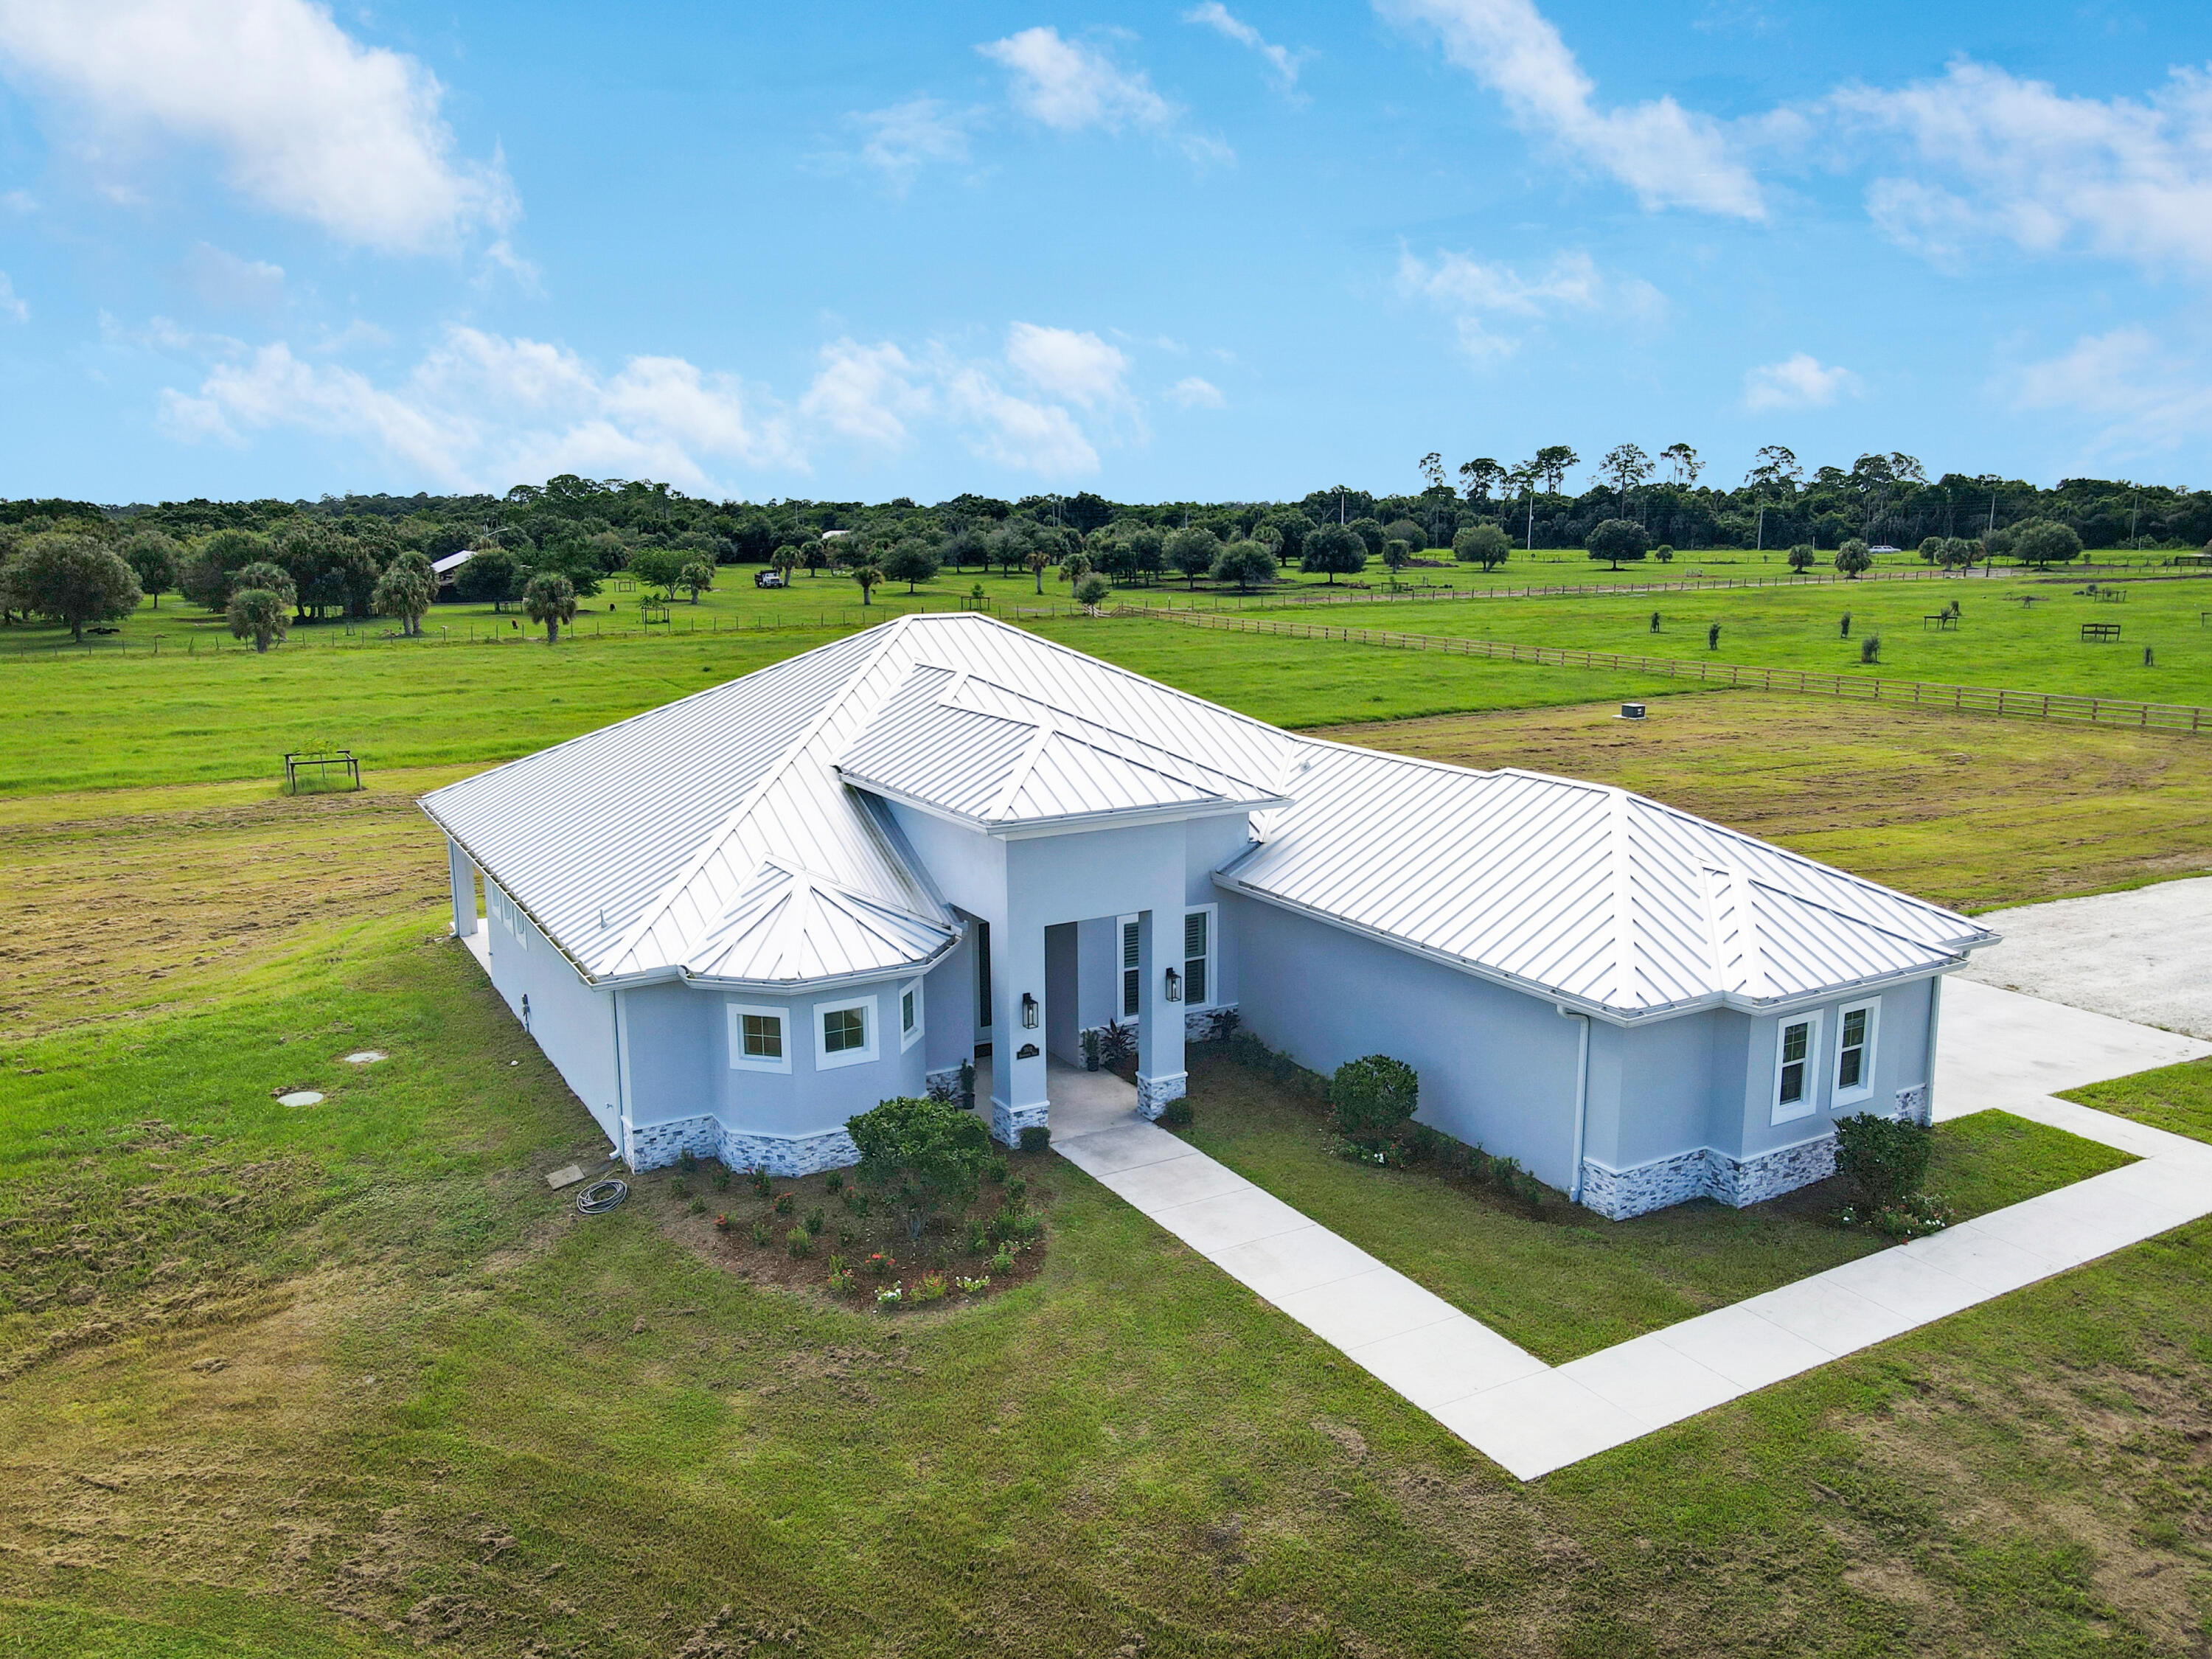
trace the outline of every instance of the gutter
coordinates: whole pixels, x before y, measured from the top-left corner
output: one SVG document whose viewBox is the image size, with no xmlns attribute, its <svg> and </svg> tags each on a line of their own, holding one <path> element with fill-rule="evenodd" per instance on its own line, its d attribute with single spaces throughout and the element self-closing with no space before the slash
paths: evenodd
<svg viewBox="0 0 2212 1659">
<path fill-rule="evenodd" d="M 1585 1152 L 1590 1030 L 1590 1017 L 1555 1003 L 1555 1011 L 1563 1018 L 1579 1020 L 1577 1074 L 1572 1139 L 1572 1170 L 1569 1195 L 1571 1201 L 1580 1203 L 1583 1193 Z"/>
</svg>

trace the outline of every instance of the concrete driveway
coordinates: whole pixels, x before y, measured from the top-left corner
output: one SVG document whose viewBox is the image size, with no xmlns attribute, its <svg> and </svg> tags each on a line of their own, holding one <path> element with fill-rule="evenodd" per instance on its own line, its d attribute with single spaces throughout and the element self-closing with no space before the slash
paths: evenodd
<svg viewBox="0 0 2212 1659">
<path fill-rule="evenodd" d="M 2212 1040 L 2212 878 L 2196 878 L 2119 892 L 1996 911 L 1976 919 L 2004 935 L 2004 943 L 1977 953 L 1960 977 L 2121 1019 Z"/>
</svg>

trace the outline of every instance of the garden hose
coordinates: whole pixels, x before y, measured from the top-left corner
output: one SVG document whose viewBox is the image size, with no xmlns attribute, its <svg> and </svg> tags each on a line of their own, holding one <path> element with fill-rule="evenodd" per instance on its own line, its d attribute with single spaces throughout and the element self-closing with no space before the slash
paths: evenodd
<svg viewBox="0 0 2212 1659">
<path fill-rule="evenodd" d="M 579 1194 L 576 1206 L 579 1212 L 586 1216 L 607 1212 L 623 1203 L 629 1193 L 627 1183 L 620 1179 L 607 1178 L 592 1182 Z"/>
</svg>

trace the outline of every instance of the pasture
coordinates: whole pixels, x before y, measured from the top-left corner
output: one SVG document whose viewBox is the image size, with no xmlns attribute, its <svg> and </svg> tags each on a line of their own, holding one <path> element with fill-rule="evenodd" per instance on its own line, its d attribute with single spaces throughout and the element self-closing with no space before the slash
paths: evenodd
<svg viewBox="0 0 2212 1659">
<path fill-rule="evenodd" d="M 444 929 L 443 850 L 412 799 L 437 782 L 700 688 L 830 635 L 790 629 L 495 649 L 429 644 L 173 659 L 83 654 L 0 665 L 0 865 L 15 902 L 0 1031 L 0 1650 L 30 1655 L 712 1654 L 1333 1655 L 1952 1652 L 2187 1654 L 2206 1639 L 2212 1498 L 2212 1225 L 2202 1223 L 1522 1486 L 1063 1164 L 1052 1167 L 1054 1241 L 1041 1275 L 1002 1298 L 902 1321 L 750 1285 L 690 1241 L 663 1179 L 609 1217 L 580 1218 L 541 1176 L 605 1143 Z M 1610 704 L 1680 684 L 1077 618 L 1045 632 L 1263 717 L 1411 751 L 1613 778 L 1934 896 L 1991 904 L 2203 867 L 2212 749 L 2182 739 L 1729 694 L 1672 696 L 1630 732 Z M 2087 1092 L 2190 1133 L 2212 1121 L 2212 1068 L 2197 1065 Z M 347 742 L 369 757 L 366 792 L 288 799 L 275 790 L 281 750 Z M 1331 1197 L 1389 1249 L 1432 1243 L 1432 1198 Z M 1645 1274 L 1629 1303 L 1716 1293 L 1742 1265 L 1708 1240 L 1698 1275 Z M 1234 1133 L 1243 1079 L 1200 1079 L 1200 1132 Z M 1249 1156 L 1285 1156 L 1287 1130 L 1260 1111 Z M 328 1098 L 295 1110 L 273 1096 L 298 1084 Z M 1555 1264 L 1572 1240 L 1517 1240 Z"/>
</svg>

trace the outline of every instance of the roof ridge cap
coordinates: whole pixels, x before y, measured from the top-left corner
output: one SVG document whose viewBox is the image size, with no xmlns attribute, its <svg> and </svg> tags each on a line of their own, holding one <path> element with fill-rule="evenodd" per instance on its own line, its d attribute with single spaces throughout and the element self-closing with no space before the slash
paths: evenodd
<svg viewBox="0 0 2212 1659">
<path fill-rule="evenodd" d="M 842 704 L 844 696 L 881 661 L 904 633 L 911 613 L 879 625 L 884 636 L 875 648 L 868 652 L 834 694 L 828 696 L 791 743 L 764 769 L 753 785 L 625 932 L 610 960 L 617 968 L 634 951 L 710 859 L 719 850 Z M 684 940 L 684 955 L 696 947 L 696 939 Z"/>
</svg>

